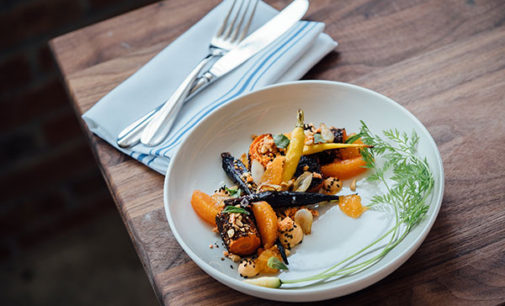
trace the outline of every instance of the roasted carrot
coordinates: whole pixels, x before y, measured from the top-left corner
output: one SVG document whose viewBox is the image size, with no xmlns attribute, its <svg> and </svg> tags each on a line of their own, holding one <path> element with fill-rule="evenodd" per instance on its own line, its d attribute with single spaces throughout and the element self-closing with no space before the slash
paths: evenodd
<svg viewBox="0 0 505 306">
<path fill-rule="evenodd" d="M 314 204 L 325 201 L 336 201 L 339 197 L 335 195 L 327 195 L 318 193 L 308 192 L 277 191 L 263 191 L 265 192 L 256 193 L 249 195 L 242 196 L 237 198 L 232 198 L 224 200 L 225 205 L 239 205 L 245 207 L 254 202 L 265 201 L 275 208 L 286 207 L 298 207 L 298 206 Z"/>
<path fill-rule="evenodd" d="M 247 169 L 240 159 L 235 159 L 231 154 L 227 152 L 221 153 L 222 163 L 222 167 L 225 172 L 232 181 L 246 194 L 251 194 L 251 188 L 256 187 L 251 183 L 247 182 L 244 176 L 244 173 L 247 173 Z"/>
<path fill-rule="evenodd" d="M 256 137 L 251 144 L 249 148 L 249 162 L 255 159 L 261 163 L 265 168 L 269 162 L 274 158 L 276 153 L 278 150 L 271 134 L 263 134 Z"/>
<path fill-rule="evenodd" d="M 321 170 L 324 176 L 329 177 L 334 177 L 338 178 L 342 180 L 348 179 L 363 173 L 367 170 L 364 166 L 367 165 L 361 156 L 356 158 L 348 159 L 342 159 L 344 160 L 337 159 L 333 162 L 329 164 L 323 165 L 321 166 Z"/>
<path fill-rule="evenodd" d="M 351 147 L 350 148 L 346 148 L 340 149 L 341 158 L 344 159 L 349 159 L 356 158 L 361 156 L 360 149 L 361 148 Z M 352 144 L 364 145 L 360 137 L 359 139 L 355 140 Z M 348 141 L 346 140 L 356 134 L 352 134 L 350 135 L 345 135 L 345 137 L 344 141 Z"/>
<path fill-rule="evenodd" d="M 304 146 L 303 151 L 303 155 L 309 155 L 319 153 L 325 151 L 336 149 L 340 149 L 340 152 L 348 152 L 349 157 L 345 157 L 345 159 L 360 156 L 359 150 L 362 148 L 371 147 L 371 146 L 363 144 L 360 140 L 358 140 L 351 144 L 343 143 L 333 143 L 315 144 L 307 146 Z M 350 155 L 351 153 L 352 151 L 352 155 Z"/>
<path fill-rule="evenodd" d="M 257 235 L 249 235 L 251 236 L 246 236 L 240 237 L 231 241 L 229 245 L 228 249 L 231 253 L 239 255 L 248 255 L 252 254 L 256 251 L 260 244 L 260 240 Z"/>
<path fill-rule="evenodd" d="M 291 133 L 291 139 L 286 151 L 286 159 L 283 171 L 282 181 L 287 182 L 292 178 L 295 173 L 298 164 L 302 155 L 305 141 L 304 126 L 304 114 L 302 110 L 298 110 L 297 115 L 297 123 L 295 127 Z"/>
<path fill-rule="evenodd" d="M 228 251 L 234 254 L 241 255 L 252 255 L 260 247 L 261 243 L 259 234 L 255 224 L 250 215 L 246 213 L 227 213 L 225 209 L 215 217 L 218 230 Z"/>
</svg>

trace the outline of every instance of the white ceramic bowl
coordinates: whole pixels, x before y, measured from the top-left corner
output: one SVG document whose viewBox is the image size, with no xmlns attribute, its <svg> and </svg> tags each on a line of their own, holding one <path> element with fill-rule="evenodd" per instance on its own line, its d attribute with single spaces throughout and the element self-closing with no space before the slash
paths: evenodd
<svg viewBox="0 0 505 306">
<path fill-rule="evenodd" d="M 390 99 L 373 91 L 349 84 L 325 81 L 305 81 L 275 85 L 240 97 L 215 110 L 194 128 L 172 160 L 166 175 L 164 195 L 166 213 L 172 232 L 181 246 L 197 265 L 218 281 L 241 292 L 263 298 L 281 301 L 312 301 L 328 299 L 351 293 L 364 288 L 380 280 L 395 270 L 413 254 L 427 235 L 437 216 L 442 200 L 444 185 L 443 166 L 436 144 L 422 123 L 404 108 Z M 435 178 L 435 185 L 429 201 L 430 207 L 426 218 L 394 249 L 374 266 L 350 277 L 323 282 L 306 287 L 283 289 L 274 289 L 255 286 L 242 282 L 235 268 L 230 270 L 230 260 L 221 261 L 223 248 L 210 249 L 209 244 L 220 242 L 220 238 L 195 213 L 190 204 L 191 193 L 197 188 L 210 194 L 224 182 L 229 183 L 221 167 L 220 152 L 230 152 L 237 157 L 248 150 L 252 134 L 288 132 L 293 129 L 296 119 L 296 112 L 300 107 L 305 111 L 305 122 L 324 123 L 338 127 L 345 127 L 348 132 L 358 132 L 361 120 L 365 121 L 373 133 L 380 134 L 382 130 L 394 128 L 408 132 L 415 130 L 420 137 L 418 151 L 421 156 L 426 156 Z M 287 278 L 309 275 L 328 267 L 373 241 L 392 226 L 391 216 L 385 212 L 369 210 L 357 219 L 348 218 L 335 206 L 321 208 L 321 216 L 315 220 L 312 232 L 289 258 L 290 270 L 280 275 Z M 365 205 L 372 195 L 382 191 L 360 179 L 358 190 Z M 348 188 L 344 187 L 342 194 L 350 193 Z"/>
</svg>

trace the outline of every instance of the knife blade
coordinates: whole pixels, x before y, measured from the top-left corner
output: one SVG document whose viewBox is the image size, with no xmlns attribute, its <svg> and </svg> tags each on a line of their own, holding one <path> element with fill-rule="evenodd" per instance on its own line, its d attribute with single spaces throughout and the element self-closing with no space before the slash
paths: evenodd
<svg viewBox="0 0 505 306">
<path fill-rule="evenodd" d="M 240 44 L 218 60 L 212 66 L 204 75 L 206 85 L 221 77 L 239 66 L 278 38 L 294 25 L 298 21 L 302 18 L 308 8 L 309 4 L 308 0 L 295 0 L 288 6 L 264 25 L 244 39 Z M 150 122 L 144 125 L 145 127 L 141 135 L 141 142 L 147 146 L 154 146 L 159 144 L 166 138 L 185 99 L 190 93 L 190 88 L 182 88 L 183 85 L 191 87 L 191 84 L 183 84 L 177 89 L 175 94 L 166 102 L 152 118 Z"/>
<path fill-rule="evenodd" d="M 308 0 L 295 0 L 277 15 L 260 28 L 251 34 L 239 44 L 239 45 L 217 61 L 208 71 L 210 73 L 215 77 L 220 77 L 237 67 L 274 41 L 282 35 L 298 21 L 302 18 L 309 6 Z"/>
</svg>

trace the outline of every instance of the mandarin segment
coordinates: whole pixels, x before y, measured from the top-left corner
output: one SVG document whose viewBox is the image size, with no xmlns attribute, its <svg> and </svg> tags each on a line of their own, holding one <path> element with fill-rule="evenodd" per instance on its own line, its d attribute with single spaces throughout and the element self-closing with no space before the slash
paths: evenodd
<svg viewBox="0 0 505 306">
<path fill-rule="evenodd" d="M 367 207 L 362 206 L 361 201 L 361 197 L 358 195 L 348 195 L 344 196 L 339 197 L 339 206 L 342 211 L 348 216 L 353 218 L 357 218 L 360 217 L 363 212 L 367 210 Z"/>
<path fill-rule="evenodd" d="M 267 264 L 270 257 L 276 257 L 282 262 L 283 260 L 277 248 L 277 246 L 273 246 L 272 248 L 266 249 L 261 252 L 256 260 L 256 265 L 261 274 L 262 273 L 269 274 L 276 273 L 280 270 L 277 269 L 271 268 Z"/>
<path fill-rule="evenodd" d="M 271 206 L 267 202 L 264 201 L 260 202 L 256 202 L 252 204 L 252 209 L 254 216 L 256 220 L 257 227 L 260 234 L 263 245 L 265 249 L 272 247 L 277 239 L 278 235 L 277 224 L 277 217 L 275 212 Z"/>
<path fill-rule="evenodd" d="M 278 185 L 282 182 L 282 175 L 285 158 L 286 157 L 278 155 L 272 162 L 267 165 L 266 170 L 262 178 L 262 183 L 264 183 Z"/>
<path fill-rule="evenodd" d="M 216 226 L 215 218 L 222 208 L 218 202 L 214 200 L 211 196 L 199 190 L 195 190 L 192 195 L 191 200 L 191 204 L 194 210 L 200 218 L 201 218 L 206 222 L 214 226 Z"/>
</svg>

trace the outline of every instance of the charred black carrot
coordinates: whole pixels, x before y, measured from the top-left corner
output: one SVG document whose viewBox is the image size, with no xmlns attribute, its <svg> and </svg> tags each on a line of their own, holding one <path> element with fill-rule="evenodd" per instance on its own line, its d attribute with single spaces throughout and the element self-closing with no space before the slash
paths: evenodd
<svg viewBox="0 0 505 306">
<path fill-rule="evenodd" d="M 312 176 L 311 182 L 309 186 L 306 190 L 310 190 L 318 186 L 323 182 L 320 165 L 318 159 L 315 155 L 310 155 L 306 156 L 302 156 L 296 169 L 294 176 L 298 177 L 306 171 L 311 172 L 314 174 L 319 174 L 319 176 Z"/>
<path fill-rule="evenodd" d="M 277 240 L 276 243 L 275 243 L 279 251 L 282 258 L 286 265 L 290 265 L 289 264 L 285 251 L 285 250 L 280 240 Z"/>
<path fill-rule="evenodd" d="M 230 153 L 226 152 L 221 153 L 222 163 L 222 167 L 226 174 L 234 183 L 238 185 L 241 190 L 246 194 L 252 194 L 251 190 L 254 186 L 251 178 L 251 182 L 248 182 L 248 177 L 251 175 L 248 175 L 247 169 L 243 163 L 239 160 L 235 159 Z"/>
<path fill-rule="evenodd" d="M 251 203 L 259 201 L 267 201 L 273 208 L 282 207 L 293 207 L 314 204 L 325 201 L 335 201 L 339 199 L 339 196 L 322 194 L 318 193 L 302 192 L 278 191 L 266 191 L 264 192 L 251 194 L 240 197 L 225 200 L 225 205 L 235 205 L 239 204 L 244 207 L 247 207 Z"/>
</svg>

